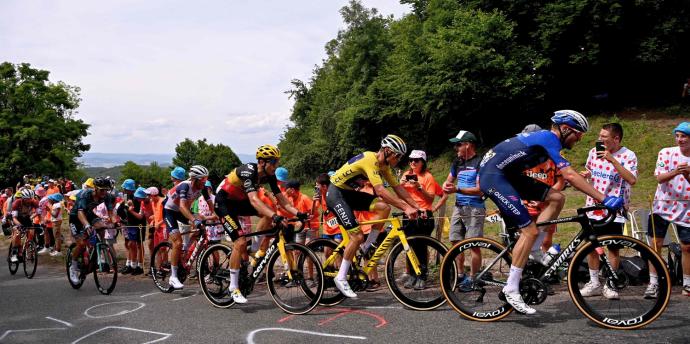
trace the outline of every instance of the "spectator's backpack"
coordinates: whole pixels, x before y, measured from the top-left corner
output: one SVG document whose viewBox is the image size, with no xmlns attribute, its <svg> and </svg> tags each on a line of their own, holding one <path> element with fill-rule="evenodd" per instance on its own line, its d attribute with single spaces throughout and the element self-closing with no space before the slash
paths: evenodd
<svg viewBox="0 0 690 344">
<path fill-rule="evenodd" d="M 682 285 L 683 281 L 683 274 L 681 261 L 682 255 L 681 248 L 679 244 L 675 242 L 671 242 L 668 247 L 668 253 L 667 262 L 669 270 L 669 273 L 672 285 Z"/>
</svg>

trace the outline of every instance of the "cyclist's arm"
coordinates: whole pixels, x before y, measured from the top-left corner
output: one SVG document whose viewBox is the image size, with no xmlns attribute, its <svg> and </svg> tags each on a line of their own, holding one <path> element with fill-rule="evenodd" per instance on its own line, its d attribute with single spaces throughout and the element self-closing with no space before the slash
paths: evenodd
<svg viewBox="0 0 690 344">
<path fill-rule="evenodd" d="M 247 193 L 248 198 L 251 204 L 257 211 L 261 216 L 270 218 L 276 213 L 262 201 L 258 198 L 258 192 L 252 191 Z"/>
<path fill-rule="evenodd" d="M 84 227 L 86 227 L 90 225 L 83 210 L 79 209 L 81 210 L 78 210 L 78 218 Z"/>
<path fill-rule="evenodd" d="M 398 188 L 402 189 L 402 193 L 403 191 L 407 197 L 416 207 L 413 207 L 408 203 L 404 200 L 395 196 L 388 191 L 381 183 L 377 185 L 373 186 L 376 194 L 383 199 L 383 201 L 400 209 L 405 210 L 412 208 L 417 209 L 416 203 L 412 200 L 402 186 L 400 185 L 393 187 L 396 192 L 396 194 L 400 195 L 398 192 Z"/>
<path fill-rule="evenodd" d="M 287 198 L 286 196 L 281 193 L 275 195 L 275 196 L 282 208 L 289 212 L 293 215 L 296 215 L 299 211 L 298 209 L 291 204 Z"/>
<path fill-rule="evenodd" d="M 181 199 L 179 208 L 181 213 L 186 218 L 191 222 L 195 221 L 196 218 L 194 216 L 190 210 L 193 201 L 191 200 L 185 199 Z"/>
<path fill-rule="evenodd" d="M 588 183 L 586 179 L 580 175 L 577 171 L 570 166 L 560 169 L 564 179 L 570 183 L 574 187 L 579 190 L 598 201 L 602 203 L 606 196 L 600 192 L 595 189 L 592 185 Z"/>
</svg>

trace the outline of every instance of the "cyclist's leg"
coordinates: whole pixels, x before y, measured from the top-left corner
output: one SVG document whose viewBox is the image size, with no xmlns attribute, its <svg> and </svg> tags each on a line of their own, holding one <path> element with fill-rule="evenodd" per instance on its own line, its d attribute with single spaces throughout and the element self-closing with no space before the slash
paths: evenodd
<svg viewBox="0 0 690 344">
<path fill-rule="evenodd" d="M 523 269 L 527 262 L 531 250 L 538 235 L 538 230 L 536 225 L 532 220 L 520 197 L 520 195 L 506 177 L 501 173 L 492 173 L 480 170 L 480 187 L 483 193 L 489 197 L 496 204 L 508 226 L 521 230 L 521 234 L 512 252 L 512 263 L 509 274 L 507 283 L 503 290 L 507 301 L 519 312 L 533 315 L 536 311 L 524 302 L 519 292 L 519 285 L 522 275 Z"/>
<path fill-rule="evenodd" d="M 182 246 L 182 239 L 178 223 L 178 219 L 183 216 L 172 210 L 164 209 L 164 218 L 166 225 L 166 230 L 168 234 L 168 238 L 172 247 L 168 259 L 170 260 L 171 268 L 171 274 L 169 280 L 170 285 L 177 289 L 181 288 L 183 284 L 179 281 L 178 274 L 178 268 Z"/>
</svg>

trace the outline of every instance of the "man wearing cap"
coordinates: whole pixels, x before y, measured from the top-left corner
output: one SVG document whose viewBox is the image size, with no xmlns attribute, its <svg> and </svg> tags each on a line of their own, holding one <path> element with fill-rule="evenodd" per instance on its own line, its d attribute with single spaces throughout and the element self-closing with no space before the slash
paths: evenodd
<svg viewBox="0 0 690 344">
<path fill-rule="evenodd" d="M 456 137 L 450 139 L 454 146 L 457 157 L 451 166 L 450 172 L 443 186 L 444 192 L 451 194 L 456 193 L 455 205 L 451 218 L 451 224 L 449 236 L 450 242 L 454 244 L 467 238 L 482 237 L 483 233 L 484 220 L 486 212 L 485 207 L 478 184 L 478 172 L 481 159 L 476 152 L 477 137 L 469 131 L 460 130 Z M 458 280 L 461 286 L 468 285 L 472 278 L 477 273 L 481 263 L 480 250 L 472 248 L 471 253 L 470 275 L 466 276 L 463 271 L 459 271 Z M 457 260 L 458 266 L 464 266 L 464 255 L 460 255 Z"/>
<path fill-rule="evenodd" d="M 654 174 L 655 174 L 658 184 L 654 199 L 652 214 L 649 219 L 647 235 L 654 244 L 654 249 L 660 254 L 669 224 L 674 223 L 676 227 L 681 244 L 682 253 L 683 281 L 682 295 L 690 297 L 690 122 L 682 122 L 674 129 L 674 133 L 677 146 L 660 149 Z M 650 264 L 650 283 L 645 293 L 645 298 L 656 298 L 658 294 L 658 275 Z"/>
<path fill-rule="evenodd" d="M 56 185 L 56 181 L 52 179 L 51 178 L 48 182 L 46 189 L 46 194 L 49 195 L 53 194 L 60 193 L 60 188 Z"/>
</svg>

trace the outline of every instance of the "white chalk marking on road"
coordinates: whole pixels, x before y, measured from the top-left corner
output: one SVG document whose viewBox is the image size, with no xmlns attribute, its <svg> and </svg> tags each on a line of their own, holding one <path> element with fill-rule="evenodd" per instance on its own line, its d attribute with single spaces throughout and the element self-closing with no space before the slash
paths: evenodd
<svg viewBox="0 0 690 344">
<path fill-rule="evenodd" d="M 121 301 L 115 302 L 105 303 L 93 306 L 84 311 L 84 315 L 90 318 L 94 318 L 94 319 L 107 317 L 118 316 L 133 312 L 145 307 L 145 303 L 132 301 Z M 138 307 L 131 310 L 124 310 L 114 314 L 98 316 L 93 316 L 89 314 L 89 311 L 95 308 L 104 306 L 113 304 L 136 304 Z"/>
<path fill-rule="evenodd" d="M 108 326 L 92 332 L 72 342 L 74 344 L 79 342 L 86 338 L 96 334 L 103 331 L 110 329 L 116 329 L 133 331 L 161 335 L 164 336 L 153 341 L 145 342 L 144 344 L 154 343 L 162 341 L 168 339 L 172 334 L 165 333 L 145 330 L 136 329 L 127 327 L 113 326 Z"/>
<path fill-rule="evenodd" d="M 74 325 L 68 322 L 51 317 L 48 317 L 47 315 L 46 319 L 52 320 L 63 324 L 69 327 L 74 327 Z"/>
<path fill-rule="evenodd" d="M 142 298 L 157 294 L 160 294 L 160 292 L 153 292 L 151 293 L 146 294 L 139 296 Z"/>
<path fill-rule="evenodd" d="M 173 301 L 177 301 L 187 299 L 192 297 L 198 295 L 198 293 L 195 293 L 189 296 L 183 297 L 182 297 L 170 300 Z"/>
<path fill-rule="evenodd" d="M 366 340 L 366 337 L 335 334 L 326 333 L 310 331 L 293 329 L 287 328 L 262 328 L 251 331 L 246 338 L 248 344 L 255 344 L 254 337 L 257 333 L 267 331 L 280 331 L 289 332 L 319 336 L 328 337 L 334 337 L 352 339 L 362 340 Z"/>
<path fill-rule="evenodd" d="M 35 328 L 37 329 L 33 329 L 13 330 L 8 330 L 4 332 L 2 336 L 0 336 L 0 341 L 1 341 L 7 336 L 12 333 L 27 332 L 41 331 L 58 330 L 64 330 L 67 328 Z"/>
</svg>

